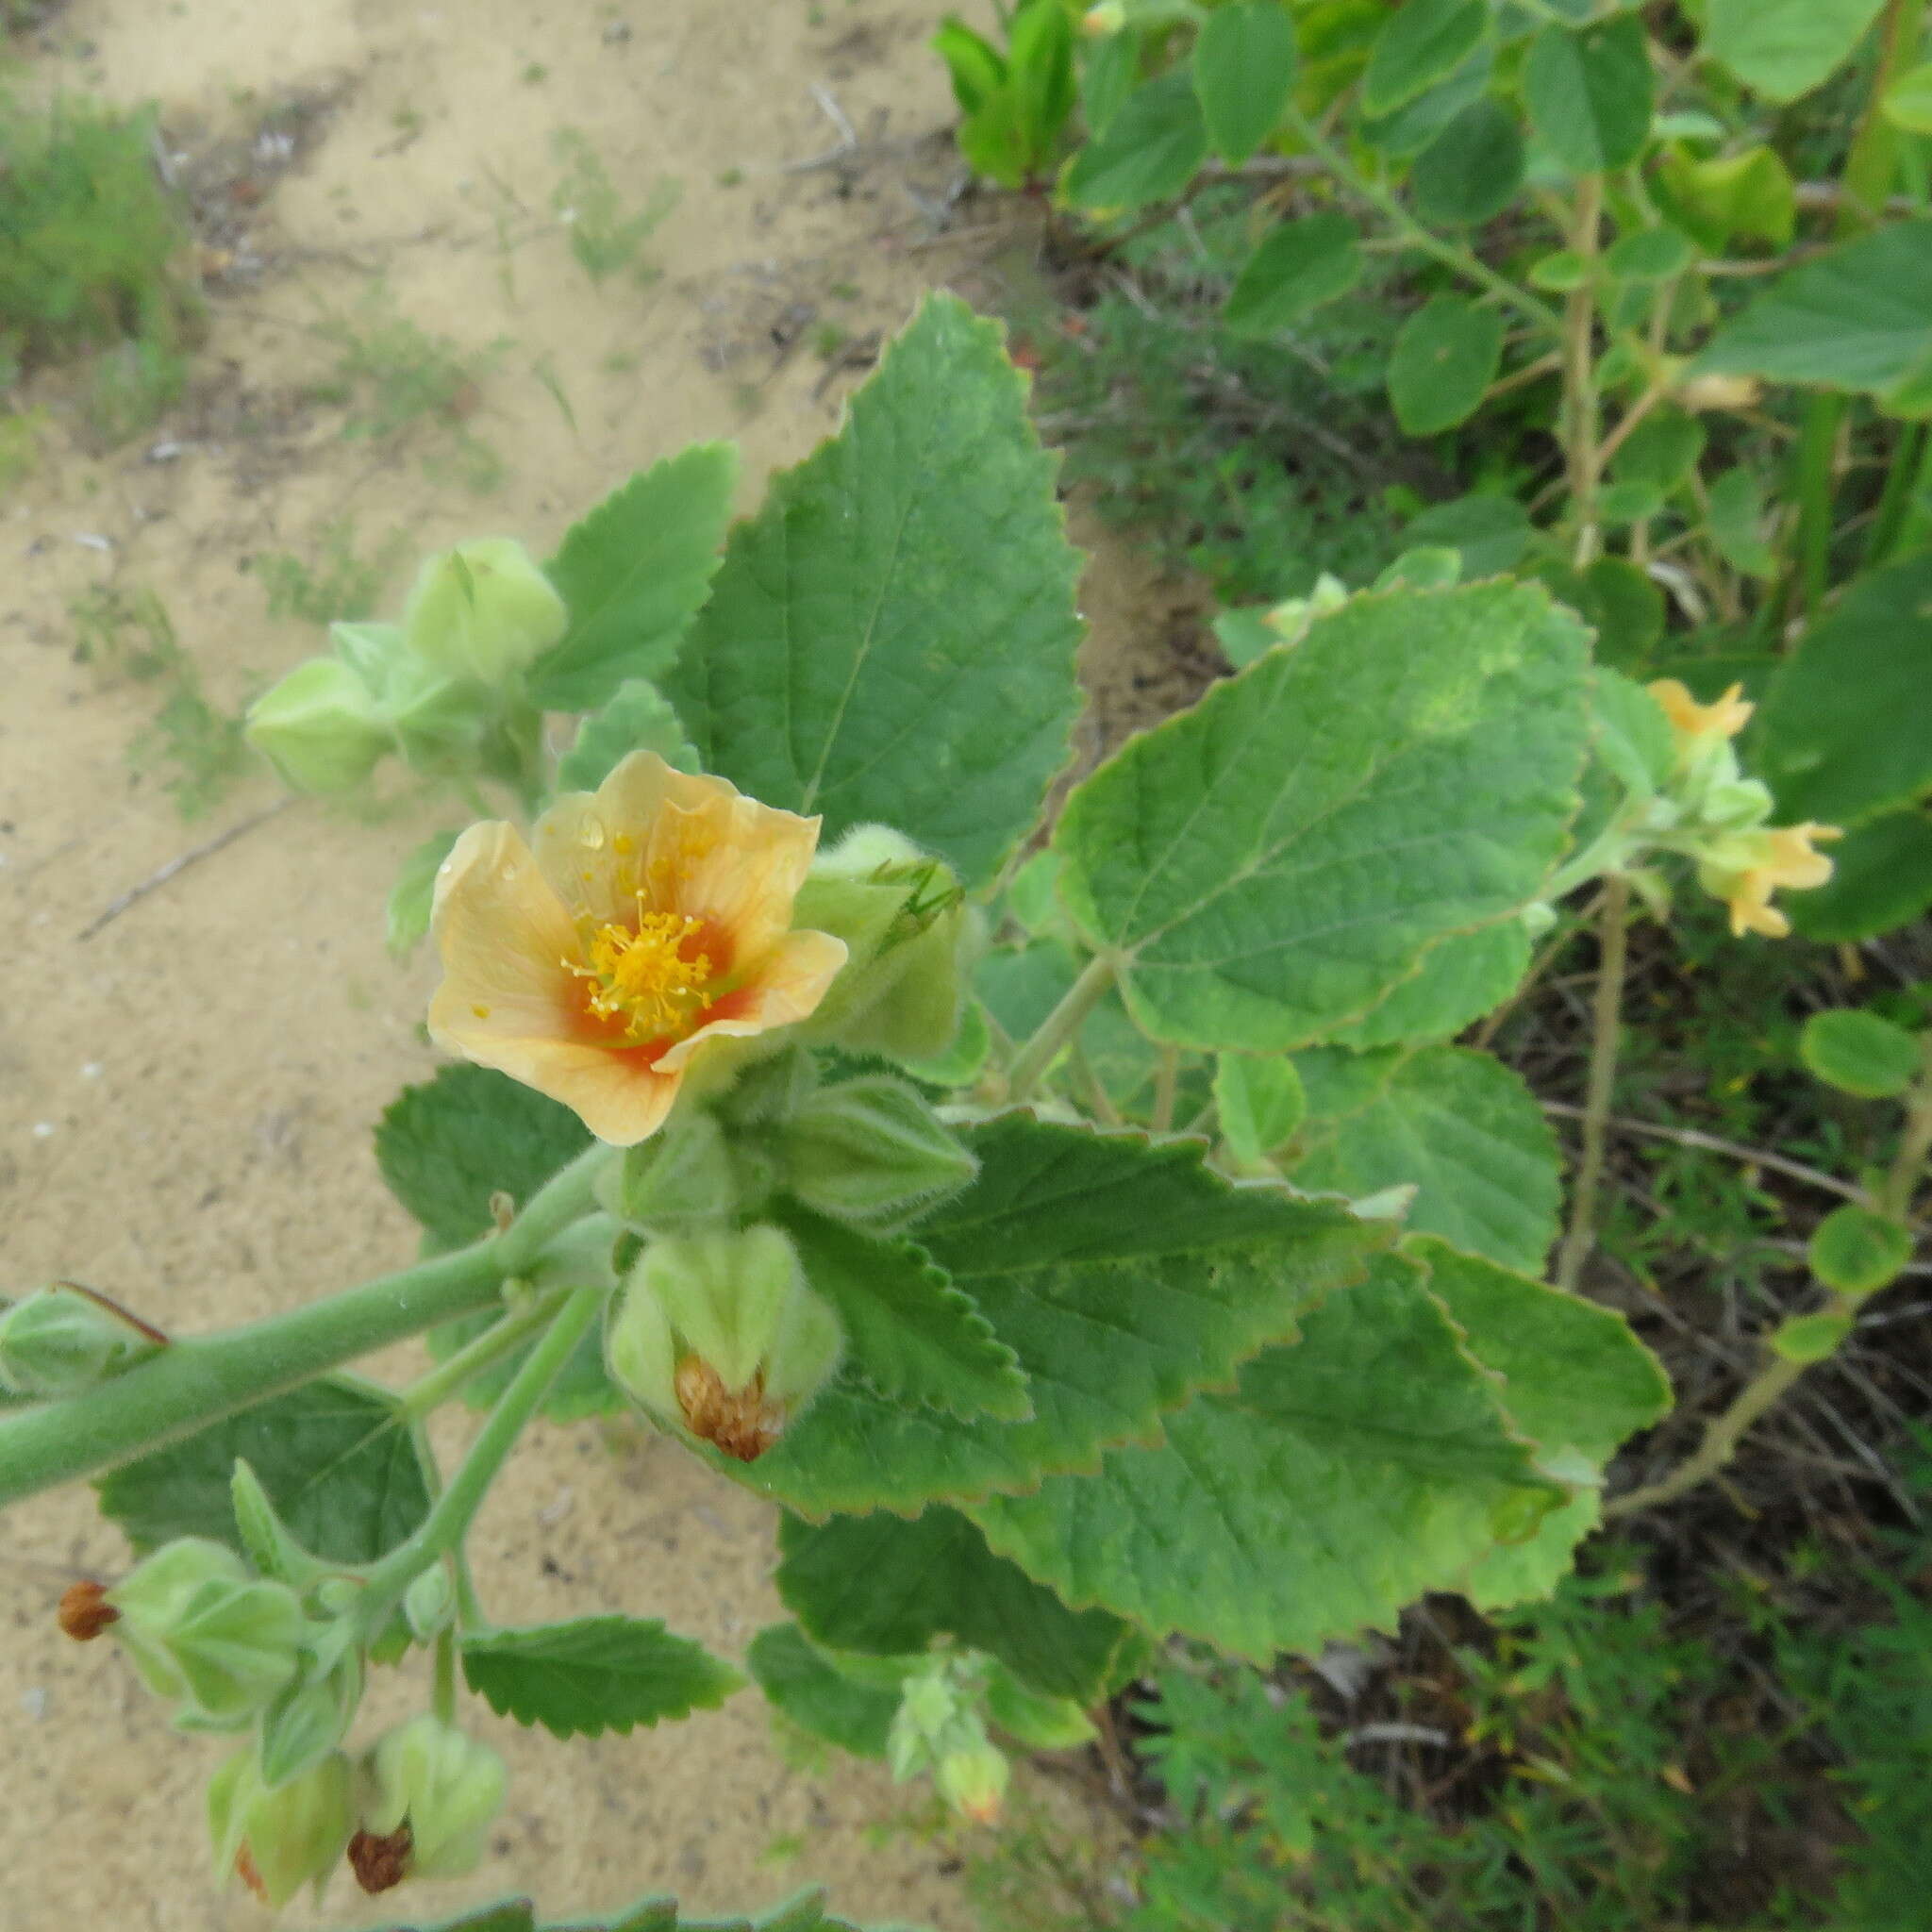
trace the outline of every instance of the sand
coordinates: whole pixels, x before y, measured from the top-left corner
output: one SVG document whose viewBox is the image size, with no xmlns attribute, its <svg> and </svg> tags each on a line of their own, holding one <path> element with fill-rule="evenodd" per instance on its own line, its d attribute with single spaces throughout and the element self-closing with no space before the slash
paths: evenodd
<svg viewBox="0 0 1932 1932">
<path fill-rule="evenodd" d="M 320 645 L 313 627 L 268 621 L 251 559 L 270 550 L 314 556 L 331 521 L 351 514 L 366 549 L 399 532 L 408 558 L 465 535 L 518 534 L 541 556 L 573 517 L 627 474 L 696 437 L 734 435 L 745 452 L 746 493 L 829 430 L 858 369 L 828 366 L 812 333 L 828 321 L 855 339 L 899 325 L 923 287 L 976 271 L 996 210 L 943 208 L 956 181 L 944 77 L 924 45 L 941 7 L 872 0 L 625 0 L 610 5 L 96 0 L 51 22 L 31 78 L 160 105 L 168 152 L 210 198 L 210 324 L 189 400 L 141 439 L 104 458 L 86 453 L 56 401 L 40 469 L 0 501 L 0 1202 L 9 1287 L 64 1275 L 105 1288 L 167 1328 L 192 1332 L 291 1306 L 411 1257 L 414 1232 L 377 1179 L 369 1130 L 387 1101 L 437 1064 L 418 1030 L 432 966 L 394 964 L 382 948 L 381 907 L 399 857 L 452 810 L 420 802 L 371 824 L 300 803 L 264 821 L 78 938 L 128 888 L 280 796 L 256 775 L 192 826 L 125 752 L 154 713 L 155 688 L 75 661 L 70 602 L 101 583 L 158 593 L 214 700 L 231 707 Z M 508 1757 L 514 1783 L 487 1866 L 475 1879 L 397 1895 L 387 1913 L 342 1880 L 291 1925 L 392 1923 L 521 1888 L 553 1916 L 580 1915 L 658 1887 L 705 1910 L 747 1909 L 817 1880 L 853 1918 L 968 1927 L 953 1845 L 876 1828 L 908 1802 L 881 1774 L 848 1765 L 810 1778 L 780 1760 L 761 1701 L 750 1693 L 689 1724 L 564 1745 L 469 1707 L 470 1721 Z M 66 1582 L 125 1567 L 122 1542 L 76 1491 L 38 1499 L 0 1525 L 0 1721 L 8 1775 L 0 1818 L 0 1928 L 231 1928 L 262 1923 L 251 1899 L 217 1889 L 206 1860 L 199 1793 L 222 1746 L 175 1734 L 118 1655 L 61 1640 L 51 1610 Z M 531 1431 L 472 1541 L 487 1606 L 506 1624 L 609 1608 L 658 1616 L 731 1656 L 774 1615 L 770 1511 L 660 1439 L 620 1448 L 592 1424 Z M 316 329 L 381 279 L 397 312 L 473 351 L 498 342 L 467 426 L 503 458 L 500 487 L 474 496 L 421 439 L 395 448 L 342 435 L 343 410 L 308 399 L 334 356 Z M 582 129 L 630 202 L 673 177 L 679 204 L 642 251 L 656 276 L 587 279 L 550 205 L 558 128 Z M 422 1659 L 377 1676 L 364 1727 L 422 1707 Z M 860 139 L 857 156 L 800 170 L 845 139 L 814 83 Z M 406 1376 L 423 1358 L 408 1349 L 376 1366 Z"/>
</svg>

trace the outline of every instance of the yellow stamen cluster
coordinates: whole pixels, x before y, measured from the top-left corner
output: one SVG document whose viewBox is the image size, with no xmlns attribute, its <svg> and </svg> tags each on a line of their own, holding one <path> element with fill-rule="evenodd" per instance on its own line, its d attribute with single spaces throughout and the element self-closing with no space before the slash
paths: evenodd
<svg viewBox="0 0 1932 1932">
<path fill-rule="evenodd" d="M 573 974 L 594 984 L 587 998 L 588 1009 L 599 1018 L 625 1020 L 627 1040 L 638 1044 L 667 1038 L 682 1038 L 712 1000 L 703 989 L 711 973 L 711 959 L 701 950 L 687 958 L 683 950 L 703 922 L 681 914 L 644 912 L 641 896 L 637 928 L 612 923 L 604 924 L 589 936 L 585 949 L 588 964 L 564 961 Z"/>
</svg>

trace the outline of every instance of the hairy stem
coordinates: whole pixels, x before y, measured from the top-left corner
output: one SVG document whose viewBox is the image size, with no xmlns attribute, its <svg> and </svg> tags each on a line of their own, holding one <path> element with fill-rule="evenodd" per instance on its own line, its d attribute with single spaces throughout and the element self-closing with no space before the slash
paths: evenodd
<svg viewBox="0 0 1932 1932">
<path fill-rule="evenodd" d="M 1153 1131 L 1163 1135 L 1172 1130 L 1175 1107 L 1179 1064 L 1179 1050 L 1170 1044 L 1158 1048 L 1151 1121 Z"/>
<path fill-rule="evenodd" d="M 1088 963 L 1068 991 L 1016 1055 L 1008 1075 L 1008 1097 L 1014 1102 L 1027 1098 L 1060 1051 L 1075 1039 L 1083 1023 L 1112 983 L 1114 971 L 1111 961 L 1096 955 Z"/>
<path fill-rule="evenodd" d="M 1627 952 L 1629 886 L 1622 876 L 1613 874 L 1606 882 L 1600 924 L 1601 960 L 1593 1013 L 1592 1043 L 1579 1160 L 1573 1188 L 1571 1216 L 1556 1274 L 1557 1286 L 1574 1292 L 1594 1241 L 1596 1211 L 1604 1167 L 1621 1029 L 1622 1006 Z"/>
<path fill-rule="evenodd" d="M 524 1272 L 554 1238 L 590 1208 L 594 1175 L 613 1151 L 600 1144 L 552 1178 L 509 1229 L 460 1250 L 223 1334 L 176 1341 L 121 1375 L 74 1396 L 0 1416 L 0 1507 L 43 1490 L 96 1474 L 445 1320 L 487 1307 L 500 1294 L 505 1281 Z"/>
<path fill-rule="evenodd" d="M 536 1299 L 526 1307 L 510 1311 L 403 1391 L 403 1408 L 412 1418 L 421 1419 L 460 1391 L 468 1382 L 545 1324 L 559 1309 L 564 1296 L 559 1291 Z"/>
<path fill-rule="evenodd" d="M 512 1448 L 577 1344 L 603 1309 L 604 1291 L 592 1286 L 573 1291 L 491 1412 L 459 1468 L 417 1530 L 370 1570 L 359 1613 L 374 1624 L 378 1624 L 424 1568 L 458 1546 Z"/>
</svg>

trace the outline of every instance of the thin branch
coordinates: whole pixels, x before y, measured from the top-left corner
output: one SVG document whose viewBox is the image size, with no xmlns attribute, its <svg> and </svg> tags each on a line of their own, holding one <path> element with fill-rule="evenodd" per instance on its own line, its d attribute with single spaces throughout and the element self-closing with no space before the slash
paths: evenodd
<svg viewBox="0 0 1932 1932">
<path fill-rule="evenodd" d="M 76 936 L 76 943 L 89 941 L 135 904 L 192 866 L 214 855 L 297 802 L 296 795 L 291 793 L 163 865 L 148 877 L 118 896 Z"/>
</svg>

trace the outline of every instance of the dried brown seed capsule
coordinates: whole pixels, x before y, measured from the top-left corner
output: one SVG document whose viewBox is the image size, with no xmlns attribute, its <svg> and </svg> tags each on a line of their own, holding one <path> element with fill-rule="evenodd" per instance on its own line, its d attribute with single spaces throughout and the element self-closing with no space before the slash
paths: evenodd
<svg viewBox="0 0 1932 1932">
<path fill-rule="evenodd" d="M 692 1433 L 732 1457 L 748 1463 L 756 1460 L 776 1441 L 784 1430 L 785 1413 L 782 1407 L 766 1402 L 763 1374 L 756 1374 L 745 1389 L 736 1391 L 727 1390 L 714 1368 L 696 1357 L 687 1357 L 676 1369 L 675 1388 L 678 1402 Z"/>
<path fill-rule="evenodd" d="M 350 1839 L 346 1857 L 362 1890 L 373 1896 L 395 1888 L 406 1879 L 414 1839 L 407 1820 L 392 1832 L 383 1836 L 360 1829 Z"/>
<path fill-rule="evenodd" d="M 74 1583 L 62 1593 L 58 1613 L 59 1627 L 66 1636 L 78 1641 L 91 1641 L 120 1618 L 121 1612 L 106 1601 L 106 1586 L 92 1579 Z"/>
</svg>

